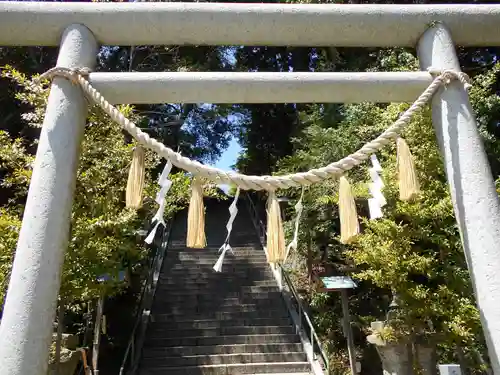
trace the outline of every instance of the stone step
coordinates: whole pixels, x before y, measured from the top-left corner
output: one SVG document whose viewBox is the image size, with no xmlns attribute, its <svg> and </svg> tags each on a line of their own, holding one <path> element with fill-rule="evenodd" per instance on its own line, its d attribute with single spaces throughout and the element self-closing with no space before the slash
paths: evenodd
<svg viewBox="0 0 500 375">
<path fill-rule="evenodd" d="M 169 260 L 176 260 L 180 262 L 194 262 L 198 260 L 215 261 L 220 257 L 221 253 L 217 250 L 210 250 L 210 252 L 201 252 L 205 250 L 201 250 L 197 253 L 188 252 L 180 251 L 175 251 L 168 253 L 171 250 L 167 250 Z M 224 259 L 224 263 L 226 262 L 239 261 L 243 262 L 247 260 L 257 261 L 258 260 L 263 261 L 267 261 L 267 259 L 264 251 L 256 250 L 235 250 L 234 254 L 230 252 L 226 252 Z"/>
<path fill-rule="evenodd" d="M 211 355 L 202 355 L 158 357 L 143 358 L 142 365 L 146 367 L 167 367 L 190 366 L 212 365 L 233 364 L 245 364 L 271 362 L 303 362 L 308 361 L 304 352 L 284 352 L 282 353 L 238 353 Z"/>
<path fill-rule="evenodd" d="M 203 249 L 192 249 L 184 247 L 178 246 L 169 246 L 167 252 L 168 255 L 177 257 L 182 255 L 182 257 L 189 255 L 195 256 L 201 258 L 208 256 L 218 257 L 220 248 L 222 243 L 219 245 L 210 247 L 210 246 Z M 259 248 L 256 248 L 253 244 L 249 244 L 249 246 L 232 246 L 232 248 L 234 255 L 231 253 L 226 253 L 228 257 L 232 257 L 239 258 L 237 257 L 256 256 L 265 257 L 265 253 L 263 249 Z"/>
<path fill-rule="evenodd" d="M 267 309 L 272 310 L 276 310 L 281 308 L 285 308 L 283 301 L 267 301 L 265 300 L 261 303 L 243 304 L 233 303 L 220 305 L 216 303 L 212 304 L 204 304 L 188 306 L 168 305 L 157 303 L 153 304 L 153 309 L 163 313 L 170 313 L 176 315 L 185 315 L 189 316 L 191 315 L 218 312 L 260 312 Z"/>
<path fill-rule="evenodd" d="M 251 303 L 255 301 L 270 300 L 278 300 L 282 298 L 280 292 L 259 292 L 237 295 L 229 293 L 222 289 L 218 294 L 211 293 L 181 294 L 172 294 L 165 292 L 157 291 L 156 298 L 157 301 L 167 301 L 172 304 L 177 303 L 187 304 L 196 303 L 214 302 L 218 303 L 229 302 Z"/>
<path fill-rule="evenodd" d="M 164 281 L 170 284 L 175 283 L 209 282 L 214 283 L 218 282 L 222 284 L 229 285 L 233 282 L 240 282 L 247 281 L 251 282 L 256 281 L 273 281 L 271 271 L 264 270 L 260 271 L 246 272 L 218 273 L 214 271 L 208 272 L 176 272 L 175 273 L 169 272 L 164 272 L 160 274 L 159 280 Z"/>
<path fill-rule="evenodd" d="M 263 293 L 279 293 L 279 290 L 277 286 L 236 286 L 228 285 L 224 290 L 224 296 L 229 297 L 243 297 L 256 294 Z M 202 292 L 207 290 L 189 289 L 183 290 L 175 288 L 162 288 L 162 285 L 158 285 L 157 291 L 158 295 L 163 295 L 171 297 L 169 298 L 185 297 L 189 298 L 193 296 L 203 296 L 206 295 Z"/>
<path fill-rule="evenodd" d="M 310 372 L 310 364 L 307 362 L 277 362 L 275 363 L 263 363 L 241 364 L 213 365 L 194 366 L 182 367 L 167 367 L 141 368 L 139 374 L 142 375 L 228 375 L 251 374 L 275 374 L 298 373 L 296 372 L 304 373 Z"/>
<path fill-rule="evenodd" d="M 216 258 L 220 256 L 220 245 L 213 248 L 197 249 L 193 249 L 177 247 L 168 247 L 167 252 L 168 256 L 175 259 L 187 260 L 191 260 L 209 258 Z M 253 244 L 248 246 L 231 246 L 233 251 L 228 251 L 225 258 L 230 259 L 261 258 L 267 258 L 263 248 L 257 247 Z"/>
<path fill-rule="evenodd" d="M 164 263 L 162 270 L 168 271 L 187 270 L 194 270 L 214 272 L 213 267 L 217 260 L 218 259 L 202 259 L 204 260 L 192 261 L 181 261 L 175 260 L 176 262 L 169 260 Z M 266 260 L 258 259 L 250 261 L 245 259 L 246 260 L 234 260 L 230 262 L 224 261 L 223 266 L 223 273 L 228 272 L 232 272 L 250 269 L 270 269 L 270 267 Z"/>
<path fill-rule="evenodd" d="M 214 275 L 202 275 L 198 277 L 193 276 L 187 279 L 180 277 L 174 278 L 160 275 L 159 282 L 160 285 L 174 286 L 178 287 L 182 285 L 182 289 L 191 289 L 194 287 L 202 287 L 206 288 L 208 285 L 212 287 L 229 287 L 237 285 L 241 287 L 252 286 L 276 286 L 277 284 L 275 280 L 270 278 L 253 276 L 248 278 L 224 278 Z"/>
<path fill-rule="evenodd" d="M 299 343 L 299 336 L 295 334 L 272 334 L 264 335 L 260 334 L 252 335 L 231 335 L 212 337 L 197 336 L 193 337 L 150 337 L 148 333 L 145 343 L 145 346 L 150 347 L 189 346 L 227 345 L 242 344 L 259 344 L 282 343 Z"/>
<path fill-rule="evenodd" d="M 162 266 L 162 271 L 169 272 L 170 270 L 191 269 L 214 272 L 213 268 L 218 259 L 183 260 L 173 259 L 167 259 Z M 222 273 L 238 271 L 246 269 L 271 269 L 265 258 L 253 258 L 255 259 L 233 260 L 229 261 L 225 260 L 223 264 Z"/>
<path fill-rule="evenodd" d="M 287 326 L 292 324 L 292 323 L 289 317 L 283 318 L 280 317 L 276 318 L 264 318 L 242 319 L 221 320 L 209 319 L 178 322 L 172 321 L 153 321 L 148 324 L 153 329 L 159 328 L 160 329 L 205 329 L 229 327 L 233 327 L 250 326 L 254 327 L 267 326 Z"/>
<path fill-rule="evenodd" d="M 177 250 L 185 250 L 204 251 L 208 250 L 215 251 L 219 250 L 224 243 L 226 234 L 223 236 L 218 236 L 216 237 L 207 235 L 207 246 L 201 249 L 189 248 L 186 245 L 186 236 L 180 233 L 180 235 L 174 234 L 173 235 L 169 243 L 171 247 Z M 261 244 L 258 237 L 254 235 L 250 234 L 242 234 L 237 237 L 233 237 L 230 241 L 230 245 L 235 248 L 251 248 L 255 251 L 262 250 Z"/>
<path fill-rule="evenodd" d="M 196 268 L 186 267 L 184 268 L 179 268 L 164 270 L 166 271 L 164 277 L 175 278 L 182 277 L 183 279 L 197 277 L 203 277 L 201 276 L 216 278 L 241 277 L 245 278 L 253 276 L 270 277 L 273 275 L 271 269 L 266 267 L 244 267 L 239 269 L 231 270 L 223 270 L 223 272 L 218 272 L 214 271 L 212 267 L 200 268 Z"/>
<path fill-rule="evenodd" d="M 225 223 L 229 215 L 228 208 L 231 200 L 220 203 L 205 198 L 207 249 L 189 249 L 185 247 L 186 235 L 187 209 L 177 215 L 171 234 L 169 247 L 161 271 L 143 348 L 138 375 L 182 374 L 187 375 L 287 374 L 304 375 L 310 371 L 310 367 L 295 329 L 251 221 L 243 204 L 234 224 L 231 241 L 235 255 L 227 252 L 221 273 L 217 273 L 212 269 L 220 255 L 218 251 L 225 238 Z"/>
<path fill-rule="evenodd" d="M 187 296 L 172 296 L 166 293 L 157 292 L 155 300 L 156 303 L 168 303 L 171 305 L 178 305 L 182 304 L 183 307 L 204 306 L 230 306 L 235 305 L 262 304 L 266 305 L 275 303 L 278 301 L 282 301 L 281 293 L 277 292 L 269 293 L 256 293 L 240 297 L 226 297 L 225 291 L 221 290 L 219 294 L 210 293 Z"/>
<path fill-rule="evenodd" d="M 291 325 L 285 326 L 240 326 L 226 327 L 190 329 L 172 329 L 172 327 L 164 327 L 158 324 L 147 331 L 148 337 L 152 338 L 167 337 L 177 337 L 181 338 L 188 337 L 206 337 L 221 336 L 244 335 L 255 335 L 259 334 L 263 335 L 272 334 L 295 334 L 295 329 Z"/>
<path fill-rule="evenodd" d="M 302 343 L 279 343 L 269 344 L 243 344 L 223 345 L 201 346 L 179 346 L 156 348 L 145 348 L 143 352 L 143 357 L 145 358 L 184 355 L 211 355 L 220 354 L 243 353 L 265 353 L 288 352 L 298 352 L 303 350 Z"/>
<path fill-rule="evenodd" d="M 201 320 L 217 320 L 221 321 L 242 319 L 249 320 L 247 319 L 266 318 L 288 318 L 290 313 L 285 309 L 265 309 L 267 310 L 255 311 L 232 311 L 226 312 L 214 311 L 189 315 L 184 314 L 161 313 L 154 310 L 151 319 L 152 322 L 189 322 Z"/>
</svg>

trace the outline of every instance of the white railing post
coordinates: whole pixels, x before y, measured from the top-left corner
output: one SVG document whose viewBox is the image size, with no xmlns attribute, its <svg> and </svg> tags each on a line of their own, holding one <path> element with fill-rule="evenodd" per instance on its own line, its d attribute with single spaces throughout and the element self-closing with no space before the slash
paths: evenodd
<svg viewBox="0 0 500 375">
<path fill-rule="evenodd" d="M 491 171 L 473 112 L 466 92 L 460 82 L 454 81 L 435 95 L 432 101 L 432 117 L 439 145 L 443 156 L 457 222 L 459 227 L 464 250 L 475 292 L 493 370 L 496 375 L 500 374 L 500 310 L 498 306 L 500 299 L 500 205 Z M 448 29 L 442 24 L 436 24 L 426 31 L 418 42 L 418 50 L 421 68 L 451 69 L 459 72 L 460 67 L 451 35 Z"/>
<path fill-rule="evenodd" d="M 80 145 L 82 139 L 87 111 L 87 103 L 81 90 L 78 86 L 62 78 L 55 78 L 52 85 L 38 147 L 21 229 L 0 328 L 0 374 L 19 375 L 46 375 L 48 366 L 49 346 L 52 338 L 53 322 L 60 283 L 60 275 L 64 254 L 68 246 L 71 213 Z M 57 65 L 65 67 L 94 67 L 98 49 L 95 38 L 87 28 L 81 25 L 70 25 L 63 34 Z"/>
</svg>

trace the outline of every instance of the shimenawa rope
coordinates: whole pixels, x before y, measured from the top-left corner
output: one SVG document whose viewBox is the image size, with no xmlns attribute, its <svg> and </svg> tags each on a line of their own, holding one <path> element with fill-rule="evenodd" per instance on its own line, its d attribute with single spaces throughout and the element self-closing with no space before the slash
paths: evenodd
<svg viewBox="0 0 500 375">
<path fill-rule="evenodd" d="M 439 71 L 431 68 L 427 70 L 435 77 L 427 88 L 417 99 L 406 112 L 379 136 L 373 140 L 367 143 L 355 152 L 340 160 L 323 167 L 303 172 L 279 176 L 258 176 L 246 175 L 234 172 L 227 172 L 198 162 L 182 156 L 142 131 L 133 122 L 129 120 L 115 107 L 106 100 L 90 83 L 87 79 L 90 70 L 86 68 L 78 69 L 73 69 L 62 67 L 54 67 L 40 76 L 37 81 L 45 79 L 51 80 L 55 77 L 63 77 L 80 86 L 90 99 L 100 106 L 113 120 L 118 123 L 140 144 L 172 162 L 176 166 L 194 175 L 208 179 L 216 183 L 232 184 L 244 190 L 266 190 L 271 191 L 293 187 L 305 186 L 320 182 L 328 178 L 340 176 L 369 158 L 374 153 L 397 138 L 403 129 L 409 124 L 411 117 L 427 103 L 441 86 L 445 86 L 454 80 L 460 81 L 466 90 L 471 86 L 468 76 L 464 73 L 451 70 Z"/>
</svg>

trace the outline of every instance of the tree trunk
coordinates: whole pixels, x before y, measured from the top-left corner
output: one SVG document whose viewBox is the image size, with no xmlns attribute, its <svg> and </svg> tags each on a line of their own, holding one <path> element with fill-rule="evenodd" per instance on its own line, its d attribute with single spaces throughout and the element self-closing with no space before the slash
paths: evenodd
<svg viewBox="0 0 500 375">
<path fill-rule="evenodd" d="M 104 298 L 103 294 L 99 299 L 97 305 L 96 317 L 95 321 L 94 330 L 94 336 L 92 352 L 92 367 L 94 375 L 99 375 L 98 365 L 98 361 L 99 349 L 101 333 L 101 324 L 103 312 Z"/>
<path fill-rule="evenodd" d="M 313 264 L 312 243 L 312 238 L 309 232 L 308 239 L 307 258 L 307 262 L 308 276 L 309 284 L 310 286 L 312 281 L 312 277 L 313 267 L 312 269 Z"/>
</svg>

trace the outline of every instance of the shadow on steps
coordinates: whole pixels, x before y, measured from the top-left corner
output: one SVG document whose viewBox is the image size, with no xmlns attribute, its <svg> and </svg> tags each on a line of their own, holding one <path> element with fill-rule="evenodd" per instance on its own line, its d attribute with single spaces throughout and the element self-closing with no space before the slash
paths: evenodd
<svg viewBox="0 0 500 375">
<path fill-rule="evenodd" d="M 221 274 L 212 269 L 219 256 L 218 251 L 226 236 L 226 225 L 229 215 L 230 200 L 222 202 L 207 198 L 206 203 L 206 232 L 208 245 L 206 249 L 189 249 L 184 246 L 187 227 L 187 211 L 178 214 L 173 224 L 170 243 L 162 269 L 152 309 L 152 317 L 148 327 L 139 370 L 139 375 L 168 374 L 199 375 L 212 374 L 300 373 L 310 372 L 310 367 L 273 276 L 244 202 L 240 199 L 238 207 L 239 211 L 234 223 L 230 243 L 234 250 L 234 255 L 227 252 Z"/>
</svg>

